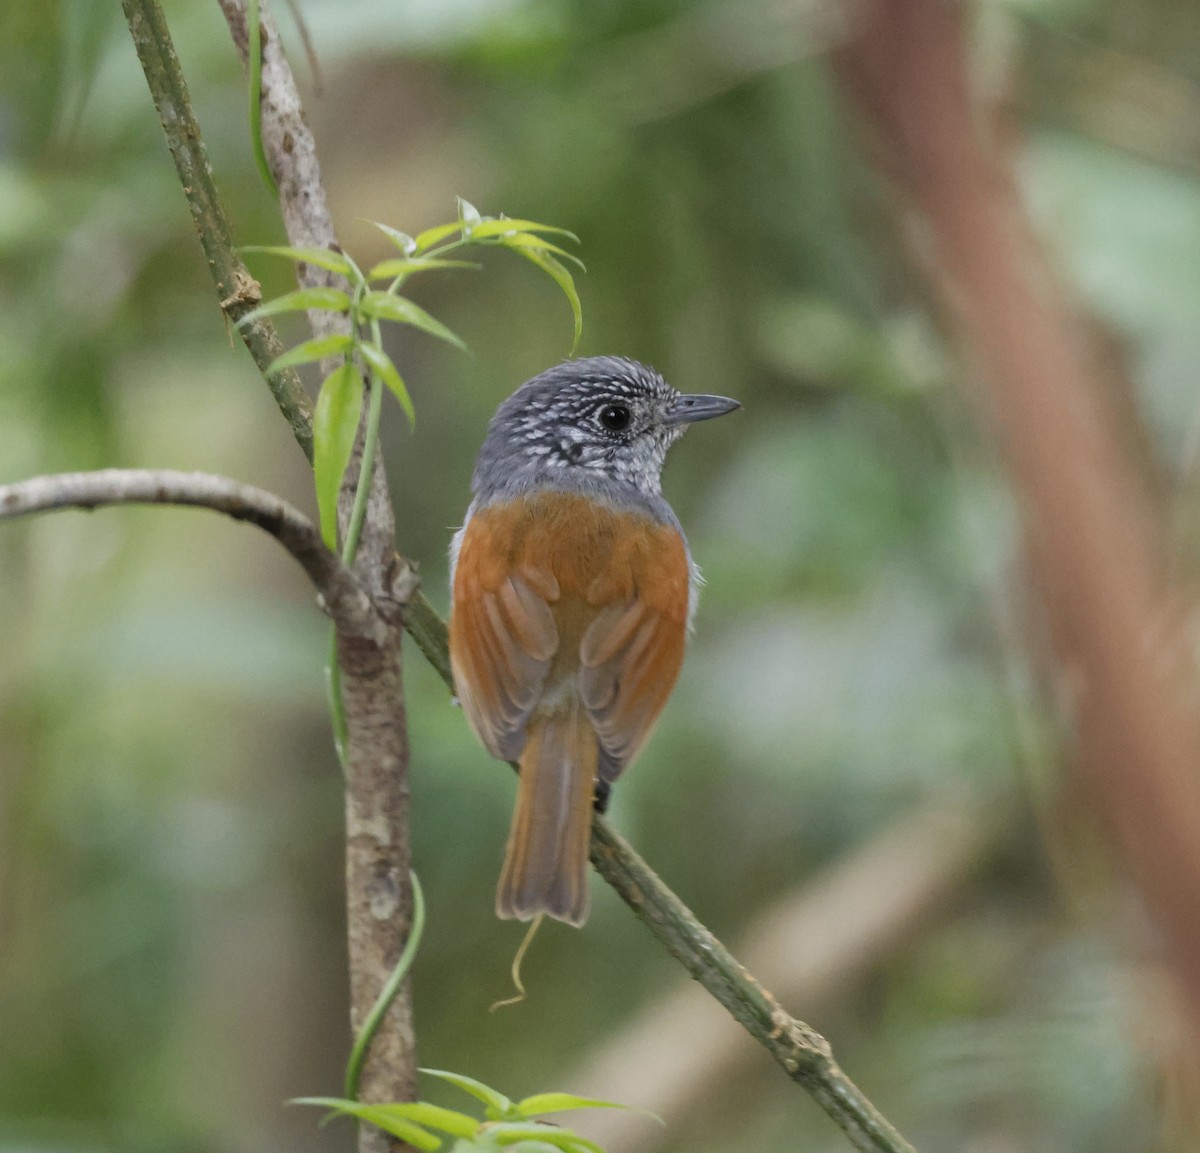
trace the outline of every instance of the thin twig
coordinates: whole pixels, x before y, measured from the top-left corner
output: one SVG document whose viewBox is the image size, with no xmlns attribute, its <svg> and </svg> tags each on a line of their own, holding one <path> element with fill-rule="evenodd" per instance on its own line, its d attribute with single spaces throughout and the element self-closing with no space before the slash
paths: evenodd
<svg viewBox="0 0 1200 1153">
<path fill-rule="evenodd" d="M 133 504 L 163 504 L 206 508 L 252 524 L 274 537 L 304 569 L 340 629 L 348 634 L 377 643 L 384 633 L 384 624 L 352 572 L 323 544 L 319 531 L 302 513 L 272 493 L 213 474 L 167 470 L 108 470 L 50 475 L 0 486 L 0 519 L 51 511 Z"/>
<path fill-rule="evenodd" d="M 127 21 L 217 292 L 222 312 L 233 325 L 261 302 L 261 289 L 235 251 L 231 228 L 219 199 L 200 131 L 191 109 L 189 95 L 162 12 L 156 0 L 122 0 Z M 310 462 L 312 458 L 312 408 L 297 374 L 292 368 L 267 376 L 266 369 L 284 349 L 270 320 L 258 320 L 237 329 L 266 381 L 281 411 Z"/>
</svg>

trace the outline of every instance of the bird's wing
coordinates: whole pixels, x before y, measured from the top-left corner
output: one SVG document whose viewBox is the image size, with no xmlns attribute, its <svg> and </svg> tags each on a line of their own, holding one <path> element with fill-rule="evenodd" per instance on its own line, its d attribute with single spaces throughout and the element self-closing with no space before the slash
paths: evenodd
<svg viewBox="0 0 1200 1153">
<path fill-rule="evenodd" d="M 559 636 L 548 601 L 558 596 L 555 578 L 550 573 L 526 566 L 515 572 L 509 570 L 507 551 L 496 542 L 486 523 L 477 516 L 467 527 L 456 563 L 450 633 L 451 660 L 457 695 L 476 734 L 491 754 L 502 759 L 517 759 L 524 745 L 526 721 L 539 700 L 550 665 L 559 646 Z"/>
<path fill-rule="evenodd" d="M 689 595 L 689 568 L 683 538 L 666 526 L 657 526 L 630 549 L 618 550 L 607 573 L 593 584 L 588 600 L 603 605 L 584 633 L 580 645 L 580 696 L 599 737 L 601 749 L 599 775 L 611 783 L 632 760 L 649 737 L 678 677 L 685 652 Z"/>
</svg>

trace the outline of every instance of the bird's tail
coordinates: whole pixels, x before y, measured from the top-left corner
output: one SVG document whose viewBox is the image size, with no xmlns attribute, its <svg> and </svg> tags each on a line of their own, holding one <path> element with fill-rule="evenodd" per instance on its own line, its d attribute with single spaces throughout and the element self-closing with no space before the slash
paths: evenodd
<svg viewBox="0 0 1200 1153">
<path fill-rule="evenodd" d="M 597 736 L 581 706 L 577 703 L 563 713 L 533 718 L 529 726 L 521 759 L 517 800 L 496 898 L 496 913 L 500 918 L 526 921 L 543 912 L 573 925 L 583 925 L 589 912 L 588 867 L 592 809 L 598 754 Z"/>
</svg>

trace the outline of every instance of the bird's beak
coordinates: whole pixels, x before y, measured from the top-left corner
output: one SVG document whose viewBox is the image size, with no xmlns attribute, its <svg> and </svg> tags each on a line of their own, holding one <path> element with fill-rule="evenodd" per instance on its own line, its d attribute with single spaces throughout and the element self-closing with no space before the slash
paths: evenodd
<svg viewBox="0 0 1200 1153">
<path fill-rule="evenodd" d="M 686 394 L 678 397 L 665 416 L 665 423 L 669 425 L 685 425 L 721 416 L 742 407 L 739 401 L 718 395 Z"/>
</svg>

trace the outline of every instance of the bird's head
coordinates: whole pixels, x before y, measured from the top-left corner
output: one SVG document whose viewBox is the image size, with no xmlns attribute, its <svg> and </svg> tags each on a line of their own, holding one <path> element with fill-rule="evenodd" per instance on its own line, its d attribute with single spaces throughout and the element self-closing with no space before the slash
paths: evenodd
<svg viewBox="0 0 1200 1153">
<path fill-rule="evenodd" d="M 608 479 L 631 485 L 650 497 L 661 494 L 660 474 L 669 448 L 692 423 L 726 414 L 741 406 L 737 401 L 721 396 L 680 394 L 657 371 L 633 361 L 614 357 L 596 357 L 565 362 L 524 383 L 500 406 L 492 420 L 475 471 L 474 491 L 505 486 L 505 481 L 516 476 L 553 483 L 557 477 Z"/>
</svg>

